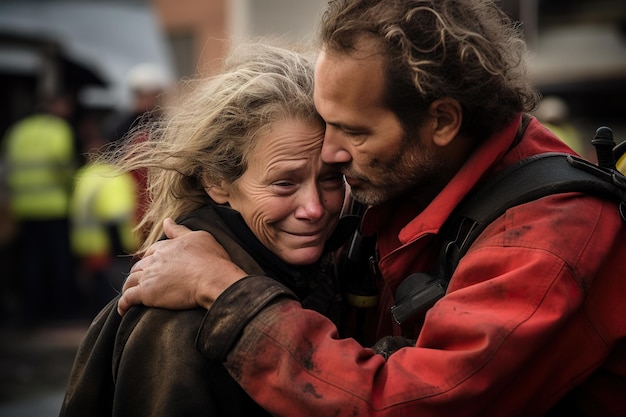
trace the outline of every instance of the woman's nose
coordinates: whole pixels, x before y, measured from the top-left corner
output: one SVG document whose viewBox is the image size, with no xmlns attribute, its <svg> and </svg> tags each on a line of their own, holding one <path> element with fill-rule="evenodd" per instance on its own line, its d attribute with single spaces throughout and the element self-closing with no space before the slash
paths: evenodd
<svg viewBox="0 0 626 417">
<path fill-rule="evenodd" d="M 311 185 L 304 188 L 299 198 L 298 206 L 295 213 L 297 218 L 299 218 L 314 221 L 318 220 L 324 216 L 325 208 L 322 199 L 321 190 L 316 186 Z"/>
</svg>

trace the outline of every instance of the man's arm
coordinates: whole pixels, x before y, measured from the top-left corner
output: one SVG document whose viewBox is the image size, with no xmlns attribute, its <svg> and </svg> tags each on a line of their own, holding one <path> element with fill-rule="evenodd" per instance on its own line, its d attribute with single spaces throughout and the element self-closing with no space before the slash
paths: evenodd
<svg viewBox="0 0 626 417">
<path fill-rule="evenodd" d="M 418 345 L 400 349 L 387 358 L 351 339 L 339 339 L 336 327 L 326 318 L 278 292 L 274 284 L 264 277 L 254 276 L 236 282 L 216 300 L 206 316 L 196 346 L 209 358 L 223 363 L 229 372 L 252 398 L 274 416 L 309 417 L 324 415 L 346 416 L 443 415 L 473 416 L 482 415 L 539 415 L 549 408 L 558 392 L 571 387 L 581 365 L 575 360 L 557 358 L 564 345 L 582 345 L 580 340 L 563 340 L 554 337 L 563 326 L 571 324 L 581 301 L 581 292 L 565 267 L 554 266 L 560 262 L 550 254 L 541 251 L 530 264 L 514 257 L 518 263 L 509 270 L 494 268 L 484 281 L 456 291 L 440 300 L 428 315 Z M 488 254 L 511 260 L 500 265 L 512 266 L 511 250 L 502 250 L 496 255 L 491 247 Z M 257 294 L 264 294 L 265 304 L 260 308 Z M 542 277 L 534 283 L 522 278 L 529 276 Z M 568 303 L 561 302 L 564 292 L 572 296 Z M 499 276 L 497 285 L 492 281 Z"/>
<path fill-rule="evenodd" d="M 192 231 L 183 225 L 177 225 L 172 219 L 165 219 L 164 224 L 165 235 L 170 239 L 159 241 L 152 245 L 143 258 L 133 266 L 123 288 L 123 293 L 118 304 L 118 313 L 123 316 L 131 306 L 137 304 L 172 309 L 185 309 L 200 306 L 208 309 L 222 292 L 231 285 L 248 274 L 235 265 L 219 243 L 206 231 Z M 186 279 L 175 279 L 183 275 Z"/>
</svg>

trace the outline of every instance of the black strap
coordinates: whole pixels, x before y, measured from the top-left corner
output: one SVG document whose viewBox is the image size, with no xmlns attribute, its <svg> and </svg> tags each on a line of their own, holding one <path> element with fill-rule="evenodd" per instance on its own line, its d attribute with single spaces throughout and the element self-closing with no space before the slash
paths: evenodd
<svg viewBox="0 0 626 417">
<path fill-rule="evenodd" d="M 450 278 L 459 261 L 474 241 L 490 223 L 503 214 L 509 208 L 553 194 L 572 192 L 580 192 L 607 198 L 616 199 L 620 202 L 619 209 L 622 219 L 626 220 L 626 178 L 615 170 L 601 168 L 583 159 L 571 155 L 559 153 L 544 153 L 523 160 L 500 173 L 463 201 L 457 208 L 455 212 L 442 228 L 442 237 L 447 238 L 441 255 L 439 276 L 445 279 Z"/>
<path fill-rule="evenodd" d="M 480 186 L 457 207 L 440 231 L 443 241 L 438 269 L 434 275 L 418 272 L 410 275 L 401 282 L 396 291 L 396 302 L 390 311 L 397 323 L 401 324 L 413 317 L 421 317 L 438 300 L 445 295 L 449 281 L 457 265 L 474 241 L 492 221 L 501 216 L 509 208 L 535 200 L 548 195 L 571 192 L 580 192 L 601 197 L 617 200 L 622 219 L 626 222 L 626 177 L 614 169 L 599 167 L 583 159 L 571 155 L 559 153 L 545 153 L 528 158 L 506 169 Z"/>
</svg>

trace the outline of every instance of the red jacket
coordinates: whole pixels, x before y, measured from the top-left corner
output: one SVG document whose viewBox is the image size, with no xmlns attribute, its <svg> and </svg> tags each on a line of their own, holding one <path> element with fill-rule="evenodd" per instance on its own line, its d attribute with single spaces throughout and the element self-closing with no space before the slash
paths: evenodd
<svg viewBox="0 0 626 417">
<path fill-rule="evenodd" d="M 520 143 L 512 145 L 518 120 L 481 146 L 435 200 L 421 213 L 409 203 L 379 208 L 366 213 L 364 232 L 378 232 L 379 266 L 383 277 L 377 337 L 402 334 L 417 339 L 416 346 L 399 350 L 387 360 L 350 339 L 339 339 L 332 323 L 320 315 L 303 309 L 284 291 L 263 277 L 251 276 L 230 287 L 209 311 L 198 347 L 208 355 L 224 360 L 228 370 L 254 399 L 273 414 L 281 416 L 541 416 L 557 407 L 568 416 L 573 408 L 584 415 L 626 416 L 626 276 L 624 270 L 626 251 L 626 228 L 619 216 L 615 202 L 575 193 L 551 196 L 510 209 L 486 229 L 463 258 L 451 280 L 447 294 L 428 312 L 423 325 L 403 330 L 393 323 L 389 311 L 397 285 L 412 272 L 430 270 L 440 247 L 433 238 L 454 207 L 481 178 L 530 155 L 547 151 L 570 151 L 559 140 L 533 119 Z"/>
</svg>

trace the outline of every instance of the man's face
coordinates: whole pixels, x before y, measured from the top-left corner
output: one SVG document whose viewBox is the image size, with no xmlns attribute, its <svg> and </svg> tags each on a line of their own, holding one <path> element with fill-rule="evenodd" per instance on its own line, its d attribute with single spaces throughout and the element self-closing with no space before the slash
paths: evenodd
<svg viewBox="0 0 626 417">
<path fill-rule="evenodd" d="M 318 58 L 315 73 L 315 84 L 314 97 L 316 108 L 326 122 L 326 129 L 322 151 L 322 158 L 326 163 L 338 166 L 344 175 L 356 200 L 369 205 L 377 205 L 425 185 L 436 176 L 441 168 L 435 157 L 434 147 L 423 137 L 425 132 L 421 128 L 414 132 L 406 132 L 395 114 L 383 102 L 384 80 L 383 57 L 374 51 L 372 46 L 362 41 L 360 50 L 348 55 L 323 50 Z"/>
</svg>

